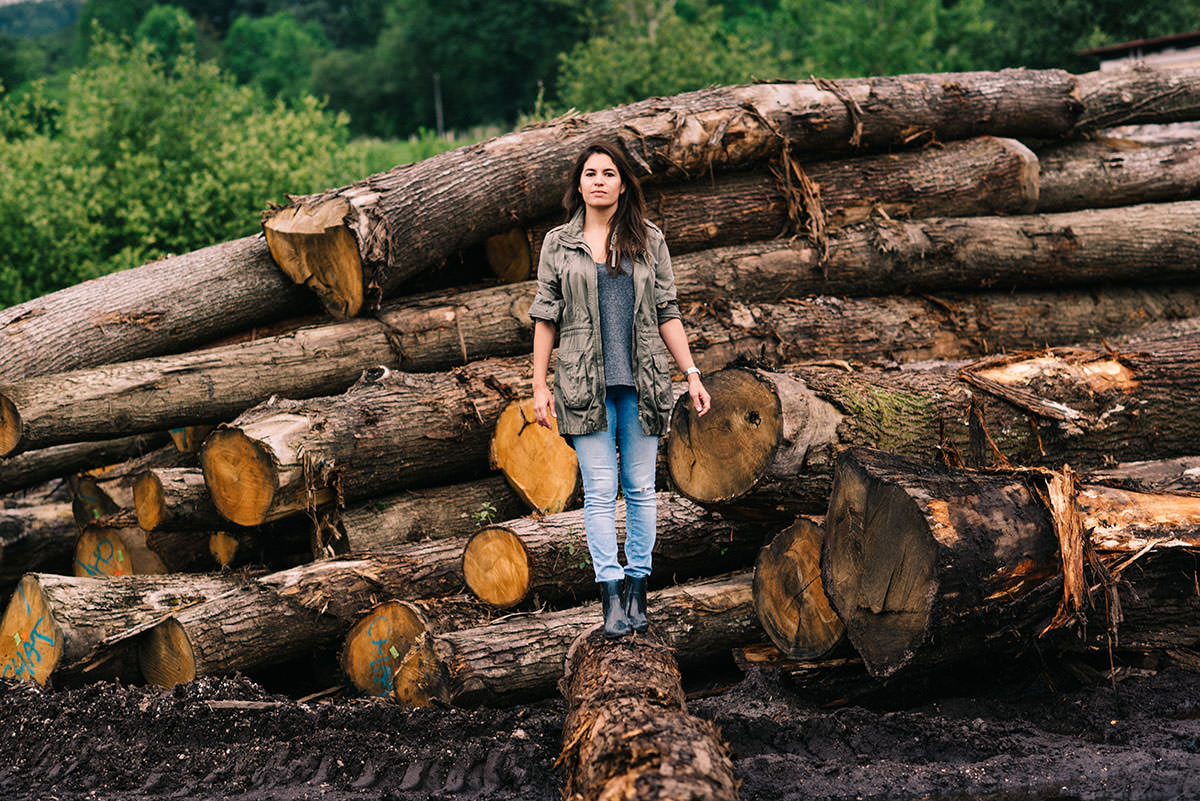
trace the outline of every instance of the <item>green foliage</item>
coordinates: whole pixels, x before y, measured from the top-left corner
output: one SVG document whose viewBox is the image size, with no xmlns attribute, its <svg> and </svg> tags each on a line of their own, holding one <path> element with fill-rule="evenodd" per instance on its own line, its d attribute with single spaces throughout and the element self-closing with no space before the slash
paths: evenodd
<svg viewBox="0 0 1200 801">
<path fill-rule="evenodd" d="M 170 5 L 154 5 L 147 12 L 135 30 L 134 38 L 152 44 L 159 56 L 166 60 L 174 60 L 186 49 L 193 53 L 197 38 L 196 25 L 188 13 L 179 7 Z"/>
<path fill-rule="evenodd" d="M 0 260 L 0 305 L 12 304 L 100 274 L 252 233 L 258 228 L 258 212 L 285 194 L 311 192 L 356 178 L 358 167 L 347 147 L 346 120 L 332 116 L 310 97 L 291 106 L 267 101 L 256 89 L 237 86 L 211 63 L 200 63 L 185 52 L 168 68 L 153 46 L 144 42 L 122 46 L 104 38 L 94 45 L 90 64 L 72 75 L 68 97 L 49 132 L 36 123 L 54 110 L 26 102 L 22 107 L 8 97 L 0 101 L 0 118 L 7 134 L 0 148 Z"/>
<path fill-rule="evenodd" d="M 76 0 L 30 0 L 25 2 L 16 2 L 0 8 L 0 34 L 8 36 L 27 37 L 38 37 L 51 35 L 71 26 L 77 21 L 80 11 L 80 3 Z"/>
<path fill-rule="evenodd" d="M 254 82 L 261 86 L 268 96 L 292 100 L 311 92 L 312 80 L 311 64 L 331 47 L 320 27 L 312 22 L 302 23 L 289 12 L 280 12 L 273 15 L 256 19 L 248 16 L 239 17 L 230 28 L 224 43 L 224 57 L 227 68 L 242 82 Z"/>
<path fill-rule="evenodd" d="M 4 34 L 0 34 L 0 87 L 18 87 L 42 75 L 46 68 L 48 60 L 45 50 L 35 42 L 28 39 Z"/>
<path fill-rule="evenodd" d="M 494 522 L 497 512 L 497 507 L 489 501 L 483 501 L 479 509 L 470 515 L 477 528 L 481 528 Z"/>
</svg>

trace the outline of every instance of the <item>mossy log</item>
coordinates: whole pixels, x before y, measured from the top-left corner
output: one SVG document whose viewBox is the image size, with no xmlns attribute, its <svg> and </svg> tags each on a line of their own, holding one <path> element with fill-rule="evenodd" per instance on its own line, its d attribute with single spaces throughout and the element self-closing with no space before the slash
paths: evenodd
<svg viewBox="0 0 1200 801">
<path fill-rule="evenodd" d="M 568 704 L 560 762 L 565 767 L 565 797 L 569 801 L 591 801 L 604 798 L 640 798 L 737 799 L 737 785 L 730 756 L 716 725 L 687 713 L 678 667 L 668 645 L 656 636 L 628 637 L 615 642 L 605 639 L 601 631 L 594 630 L 578 638 L 569 649 L 561 687 Z"/>
<path fill-rule="evenodd" d="M 826 656 L 843 640 L 845 628 L 837 614 L 830 605 L 821 579 L 820 557 L 824 536 L 823 526 L 801 516 L 776 535 L 760 552 L 755 564 L 753 590 L 756 611 L 764 631 L 773 643 L 789 658 L 813 660 Z"/>
<path fill-rule="evenodd" d="M 571 643 L 601 620 L 598 603 L 577 608 L 509 617 L 486 626 L 438 635 L 421 635 L 405 657 L 397 673 L 395 700 L 407 706 L 422 706 L 438 700 L 463 706 L 519 703 L 551 695 L 562 673 L 564 660 Z M 749 572 L 672 587 L 649 594 L 650 627 L 670 645 L 685 668 L 712 660 L 735 648 L 763 637 L 753 607 Z"/>
<path fill-rule="evenodd" d="M 971 364 L 943 363 L 888 370 L 787 366 L 780 373 L 739 366 L 705 377 L 714 402 L 706 417 L 699 419 L 686 403 L 677 403 L 666 443 L 667 463 L 676 488 L 687 497 L 728 514 L 789 520 L 797 513 L 822 513 L 827 505 L 835 451 L 849 445 L 868 445 L 927 459 L 943 459 L 980 467 L 998 463 L 1052 466 L 1067 462 L 1084 470 L 1101 466 L 1117 454 L 1129 459 L 1191 454 L 1200 432 L 1199 334 L 1188 332 L 1173 337 L 1113 340 L 1110 349 L 1064 348 L 991 357 Z"/>
<path fill-rule="evenodd" d="M 412 374 L 373 368 L 344 395 L 300 401 L 272 401 L 251 409 L 209 436 L 200 456 L 205 479 L 218 509 L 226 518 L 241 525 L 256 525 L 335 500 L 348 502 L 404 489 L 473 478 L 486 472 L 488 444 L 500 413 L 514 397 L 531 395 L 531 363 L 528 357 L 482 360 L 448 373 Z"/>
<path fill-rule="evenodd" d="M 461 567 L 462 540 L 454 539 L 404 545 L 386 552 L 317 561 L 263 576 L 207 603 L 185 609 L 147 632 L 140 643 L 141 665 L 146 681 L 166 686 L 208 675 L 224 675 L 280 663 L 341 639 L 362 612 L 381 600 L 441 597 L 457 594 L 463 589 Z"/>
<path fill-rule="evenodd" d="M 489 463 L 492 468 L 500 470 L 511 487 L 535 514 L 560 512 L 569 507 L 582 492 L 577 458 L 574 449 L 558 434 L 556 419 L 552 417 L 550 429 L 536 424 L 532 398 L 512 401 L 499 416 L 489 447 Z"/>
<path fill-rule="evenodd" d="M 137 435 L 96 442 L 72 443 L 24 453 L 8 458 L 0 458 L 0 493 L 12 492 L 96 468 L 121 462 L 151 452 L 170 440 L 162 431 L 151 434 Z"/>
<path fill-rule="evenodd" d="M 254 235 L 96 278 L 0 311 L 0 382 L 9 383 L 33 377 L 185 350 L 268 321 L 281 319 L 314 307 L 311 295 L 291 284 L 275 265 L 262 236 Z"/>
<path fill-rule="evenodd" d="M 588 555 L 583 509 L 535 518 L 523 518 L 486 526 L 472 536 L 463 553 L 463 575 L 469 589 L 482 600 L 497 607 L 511 607 L 536 596 L 540 601 L 553 603 L 572 598 L 590 598 L 595 592 L 595 573 Z M 760 526 L 737 526 L 674 493 L 661 492 L 657 494 L 657 525 L 652 582 L 660 586 L 663 582 L 686 579 L 748 565 L 765 540 Z M 616 521 L 619 545 L 625 540 L 625 504 L 618 503 Z"/>
<path fill-rule="evenodd" d="M 226 593 L 241 580 L 232 576 L 143 576 L 116 578 L 80 578 L 31 572 L 22 578 L 7 607 L 0 628 L 0 676 L 44 683 L 53 675 L 67 680 L 113 678 L 137 680 L 136 650 L 125 648 L 109 653 L 102 662 L 92 662 L 93 652 L 105 639 L 165 617 L 172 611 Z"/>
<path fill-rule="evenodd" d="M 0 587 L 9 587 L 28 572 L 68 572 L 71 567 L 78 530 L 69 503 L 53 502 L 42 504 L 0 509 Z"/>
<path fill-rule="evenodd" d="M 294 281 L 310 286 L 334 315 L 352 316 L 392 293 L 406 280 L 491 235 L 551 213 L 561 197 L 563 178 L 586 142 L 606 137 L 625 150 L 640 178 L 705 175 L 712 169 L 752 163 L 778 155 L 786 145 L 797 152 L 890 148 L 910 144 L 916 131 L 946 142 L 981 135 L 1052 136 L 1069 131 L 1081 109 L 1073 94 L 1075 79 L 1059 71 L 1010 70 L 1001 72 L 917 75 L 833 81 L 783 82 L 708 89 L 667 98 L 656 98 L 516 132 L 389 171 L 356 184 L 299 199 L 265 217 L 264 228 L 274 259 Z"/>
<path fill-rule="evenodd" d="M 416 600 L 390 600 L 379 603 L 367 610 L 350 629 L 346 636 L 340 659 L 342 670 L 353 686 L 363 693 L 374 697 L 390 697 L 394 691 L 393 674 L 418 636 L 448 632 L 486 624 L 495 613 L 491 608 L 468 596 L 461 595 L 447 598 Z"/>
<path fill-rule="evenodd" d="M 873 676 L 887 677 L 903 669 L 927 669 L 1031 639 L 1040 632 L 1088 617 L 1091 580 L 1084 577 L 1087 550 L 1110 572 L 1129 580 L 1133 563 L 1159 577 L 1149 552 L 1171 549 L 1183 551 L 1193 577 L 1200 562 L 1200 497 L 1141 493 L 1094 484 L 1079 484 L 1071 475 L 1032 471 L 975 471 L 948 468 L 879 451 L 855 448 L 838 458 L 822 557 L 822 578 L 829 598 L 846 626 L 847 634 Z M 1200 636 L 1200 601 L 1190 580 L 1172 583 L 1171 603 L 1137 624 L 1127 618 L 1116 627 L 1120 639 L 1180 630 L 1183 638 Z M 1060 611 L 1047 626 L 1055 602 L 1061 598 Z"/>
</svg>

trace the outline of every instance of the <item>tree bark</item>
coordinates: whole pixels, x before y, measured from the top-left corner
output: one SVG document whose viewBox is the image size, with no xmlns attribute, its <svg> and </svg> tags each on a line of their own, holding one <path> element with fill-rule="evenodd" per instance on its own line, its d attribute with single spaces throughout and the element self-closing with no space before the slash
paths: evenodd
<svg viewBox="0 0 1200 801">
<path fill-rule="evenodd" d="M 1069 131 L 1081 109 L 1072 95 L 1075 80 L 1064 72 L 1012 70 L 995 73 L 968 73 L 753 85 L 708 89 L 667 98 L 656 98 L 510 134 L 381 174 L 354 185 L 303 198 L 269 215 L 263 224 L 274 259 L 296 282 L 310 285 L 333 314 L 352 317 L 364 304 L 370 309 L 415 273 L 444 262 L 449 255 L 513 226 L 545 216 L 557 206 L 569 168 L 587 141 L 609 138 L 626 152 L 640 177 L 692 176 L 778 156 L 785 145 L 799 152 L 885 148 L 912 143 L 915 134 L 947 141 L 981 135 L 1054 136 Z"/>
<path fill-rule="evenodd" d="M 230 524 L 217 510 L 205 483 L 202 470 L 194 467 L 152 468 L 138 475 L 132 482 L 133 505 L 139 526 L 147 531 L 161 529 L 208 531 L 229 528 Z"/>
<path fill-rule="evenodd" d="M 538 518 L 523 518 L 487 526 L 472 536 L 463 553 L 463 575 L 469 589 L 482 600 L 497 607 L 511 607 L 535 596 L 542 602 L 554 603 L 569 599 L 591 599 L 595 592 L 595 574 L 589 557 L 582 509 Z M 653 582 L 658 585 L 678 579 L 686 579 L 748 565 L 763 543 L 763 531 L 758 526 L 736 526 L 673 493 L 659 492 L 657 498 L 657 538 L 655 544 Z M 625 505 L 619 504 L 616 517 L 619 544 L 623 544 L 625 531 Z"/>
<path fill-rule="evenodd" d="M 787 657 L 798 659 L 819 659 L 831 651 L 844 639 L 844 626 L 830 605 L 821 580 L 820 569 L 820 554 L 824 536 L 823 527 L 801 516 L 776 535 L 760 552 L 755 565 L 753 591 L 756 611 L 761 625 L 769 638 Z"/>
<path fill-rule="evenodd" d="M 390 697 L 394 690 L 393 673 L 420 634 L 438 634 L 486 624 L 495 611 L 470 596 L 461 595 L 448 598 L 409 601 L 391 600 L 377 604 L 364 613 L 347 633 L 341 656 L 341 667 L 353 686 L 363 693 L 374 697 Z"/>
<path fill-rule="evenodd" d="M 1072 212 L 1064 214 L 869 222 L 830 233 L 826 260 L 807 240 L 770 242 L 716 249 L 673 260 L 678 297 L 700 299 L 719 291 L 747 302 L 770 301 L 809 294 L 864 295 L 895 293 L 1029 289 L 1074 285 L 1093 286 L 1107 282 L 1192 281 L 1200 264 L 1200 201 Z"/>
<path fill-rule="evenodd" d="M 1053 629 L 1086 615 L 1088 583 L 1084 576 L 1085 552 L 1093 548 L 1097 560 L 1119 574 L 1150 550 L 1177 549 L 1189 551 L 1194 573 L 1200 544 L 1200 497 L 1131 492 L 1035 472 L 979 472 L 941 467 L 896 455 L 856 448 L 839 457 L 829 510 L 821 573 L 829 598 L 845 624 L 848 636 L 873 676 L 887 677 L 906 667 L 942 666 L 999 644 L 1011 630 L 1031 639 L 1054 606 L 1054 593 L 1044 591 L 1048 582 L 1062 575 L 1060 612 L 1050 624 Z M 1190 618 L 1160 618 L 1152 625 L 1159 631 L 1191 626 L 1193 641 L 1200 621 L 1200 602 L 1187 582 L 1185 595 L 1174 599 L 1193 609 Z"/>
<path fill-rule="evenodd" d="M 1171 459 L 1125 462 L 1112 466 L 1089 471 L 1086 476 L 1089 481 L 1141 491 L 1152 491 L 1183 494 L 1200 494 L 1200 455 Z"/>
<path fill-rule="evenodd" d="M 555 418 L 551 417 L 551 428 L 545 428 L 535 423 L 533 398 L 512 401 L 499 416 L 489 447 L 489 464 L 491 468 L 500 470 L 511 487 L 533 512 L 539 515 L 563 511 L 573 504 L 582 492 L 577 458 L 574 449 L 559 435 Z"/>
<path fill-rule="evenodd" d="M 319 527 L 319 538 L 314 543 L 314 558 L 377 551 L 420 540 L 468 537 L 481 527 L 495 521 L 515 518 L 527 512 L 527 506 L 512 490 L 504 478 L 494 476 L 478 480 L 431 488 L 406 490 L 400 494 L 363 501 L 339 512 L 331 512 L 331 519 Z"/>
<path fill-rule="evenodd" d="M 1113 340 L 1114 351 L 1074 348 L 992 357 L 968 365 L 949 363 L 914 366 L 894 371 L 839 369 L 791 365 L 778 374 L 750 368 L 732 368 L 705 379 L 714 404 L 704 419 L 697 419 L 686 403 L 677 403 L 666 443 L 667 462 L 674 483 L 683 495 L 728 514 L 788 520 L 799 512 L 821 513 L 826 505 L 835 450 L 850 445 L 869 445 L 917 457 L 984 466 L 993 462 L 1052 466 L 1066 462 L 1085 470 L 1100 466 L 1115 453 L 1127 458 L 1166 457 L 1194 452 L 1200 408 L 1200 385 L 1196 363 L 1200 335 L 1187 333 L 1155 340 Z"/>
<path fill-rule="evenodd" d="M 135 516 L 127 510 L 82 528 L 75 544 L 75 576 L 82 577 L 144 575 L 190 572 L 204 572 L 214 570 L 216 565 L 209 547 L 209 536 L 207 532 L 145 531 L 137 525 Z"/>
<path fill-rule="evenodd" d="M 565 767 L 565 798 L 569 801 L 592 801 L 620 794 L 637 798 L 737 799 L 737 787 L 730 756 L 716 724 L 687 714 L 679 670 L 669 646 L 657 637 L 629 637 L 615 642 L 605 639 L 601 631 L 594 630 L 573 642 L 568 655 L 561 687 L 569 706 L 564 726 L 563 747 L 559 760 Z"/>
<path fill-rule="evenodd" d="M 78 531 L 69 503 L 62 502 L 0 509 L 0 587 L 9 588 L 27 572 L 68 572 L 73 558 Z"/>
<path fill-rule="evenodd" d="M 169 441 L 165 434 L 160 431 L 153 434 L 131 436 L 97 442 L 73 443 L 25 453 L 9 458 L 0 458 L 0 494 L 30 487 L 87 470 L 128 460 L 152 451 Z"/>
<path fill-rule="evenodd" d="M 1084 107 L 1075 127 L 1080 133 L 1121 125 L 1166 123 L 1200 120 L 1200 68 L 1153 69 L 1134 67 L 1126 69 L 1086 73 L 1076 77 L 1077 86 L 1075 93 Z"/>
<path fill-rule="evenodd" d="M 437 700 L 461 706 L 519 703 L 548 696 L 561 676 L 564 659 L 572 641 L 600 621 L 599 605 L 592 604 L 575 609 L 519 616 L 482 627 L 433 636 L 422 635 L 406 655 L 397 674 L 395 700 L 409 706 L 422 706 Z M 762 635 L 753 608 L 749 572 L 679 586 L 649 594 L 650 630 L 658 633 L 673 648 L 684 667 L 709 661 L 733 647 L 759 639 Z"/>
<path fill-rule="evenodd" d="M 185 609 L 146 633 L 139 647 L 143 675 L 149 682 L 166 686 L 208 675 L 225 675 L 280 663 L 342 638 L 361 612 L 383 599 L 414 599 L 443 597 L 459 593 L 463 586 L 461 567 L 462 540 L 451 539 L 424 543 L 414 543 L 388 551 L 354 557 L 318 561 L 264 576 L 209 602 Z"/>
<path fill-rule="evenodd" d="M 96 523 L 99 519 L 127 510 L 135 516 L 130 524 L 136 524 L 134 482 L 145 471 L 155 468 L 172 468 L 195 465 L 195 455 L 177 451 L 173 445 L 168 445 L 124 462 L 108 466 L 107 468 L 70 477 L 76 523 L 81 527 Z"/>
<path fill-rule="evenodd" d="M 255 235 L 100 277 L 0 311 L 0 382 L 10 383 L 36 376 L 180 351 L 262 323 L 294 315 L 313 306 L 311 295 L 292 285 L 273 263 L 263 238 Z"/>
<path fill-rule="evenodd" d="M 486 472 L 488 443 L 500 413 L 510 400 L 531 394 L 531 365 L 528 357 L 479 361 L 449 373 L 427 374 L 393 373 L 385 369 L 371 370 L 344 395 L 301 401 L 272 401 L 253 408 L 211 434 L 201 453 L 201 463 L 216 505 L 225 517 L 241 525 L 255 525 L 334 500 L 346 502 L 407 488 L 470 478 Z"/>
<path fill-rule="evenodd" d="M 214 597 L 237 585 L 238 579 L 232 576 L 166 576 L 111 578 L 76 578 L 57 575 L 31 573 L 22 578 L 7 607 L 0 629 L 0 676 L 45 683 L 52 675 L 70 677 L 88 669 L 91 652 L 106 638 L 160 619 L 176 609 Z M 136 661 L 131 661 L 127 651 L 87 670 L 88 678 L 136 678 Z"/>
</svg>

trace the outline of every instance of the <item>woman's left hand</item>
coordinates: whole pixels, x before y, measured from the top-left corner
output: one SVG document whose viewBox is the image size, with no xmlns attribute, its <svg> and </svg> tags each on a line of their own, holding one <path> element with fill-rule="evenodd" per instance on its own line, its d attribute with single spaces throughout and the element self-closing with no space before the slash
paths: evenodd
<svg viewBox="0 0 1200 801">
<path fill-rule="evenodd" d="M 702 416 L 709 411 L 711 404 L 711 399 L 709 393 L 704 387 L 699 375 L 693 374 L 689 376 L 688 385 L 688 389 L 693 407 L 696 411 L 698 416 Z"/>
</svg>

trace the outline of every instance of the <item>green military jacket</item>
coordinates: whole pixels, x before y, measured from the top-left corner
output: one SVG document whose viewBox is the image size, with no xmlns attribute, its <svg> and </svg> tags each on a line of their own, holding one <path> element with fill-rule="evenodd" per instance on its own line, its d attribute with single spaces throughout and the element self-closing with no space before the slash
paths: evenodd
<svg viewBox="0 0 1200 801">
<path fill-rule="evenodd" d="M 550 231 L 543 240 L 538 270 L 538 290 L 529 312 L 531 318 L 557 324 L 558 348 L 554 372 L 554 392 L 558 431 L 564 435 L 583 435 L 607 429 L 604 370 L 600 325 L 596 265 L 583 237 L 583 208 L 569 222 Z M 638 416 L 645 435 L 661 435 L 666 429 L 673 402 L 669 355 L 659 332 L 659 325 L 667 320 L 680 317 L 669 253 L 661 230 L 648 222 L 647 253 L 633 261 L 634 313 L 631 361 L 638 398 Z"/>
</svg>

